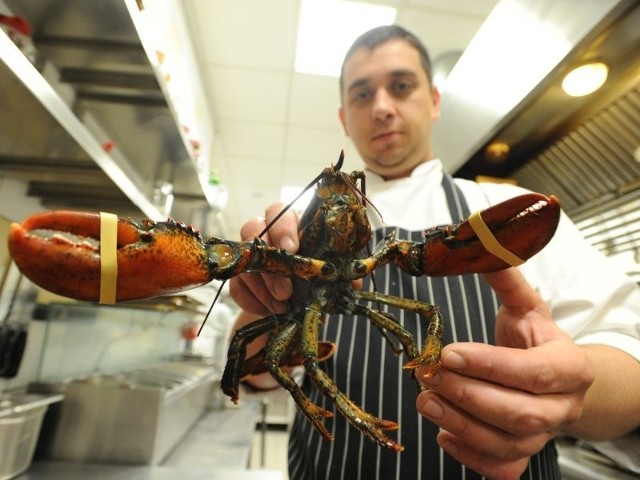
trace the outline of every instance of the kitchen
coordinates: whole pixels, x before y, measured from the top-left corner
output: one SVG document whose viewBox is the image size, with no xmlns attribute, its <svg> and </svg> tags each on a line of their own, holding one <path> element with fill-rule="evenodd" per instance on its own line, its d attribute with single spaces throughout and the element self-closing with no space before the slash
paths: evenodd
<svg viewBox="0 0 640 480">
<path fill-rule="evenodd" d="M 321 106 L 298 106 L 298 128 L 288 127 L 310 145 L 319 142 L 332 152 L 320 151 L 303 159 L 293 154 L 282 176 L 259 183 L 247 171 L 261 172 L 256 165 L 274 161 L 265 127 L 252 129 L 266 114 L 242 124 L 236 111 L 223 112 L 221 107 L 232 105 L 238 93 L 223 90 L 250 68 L 245 65 L 231 65 L 236 71 L 223 71 L 230 58 L 245 58 L 208 38 L 203 23 L 212 22 L 214 31 L 238 28 L 229 18 L 232 8 L 224 2 L 210 3 L 221 12 L 222 21 L 204 14 L 205 2 L 171 2 L 173 16 L 156 17 L 154 26 L 168 22 L 166 52 L 145 44 L 143 2 L 70 2 L 66 10 L 61 2 L 6 2 L 6 12 L 23 15 L 31 23 L 33 46 L 25 39 L 20 52 L 6 33 L 2 35 L 2 105 L 3 144 L 0 194 L 3 216 L 16 222 L 37 211 L 62 208 L 108 210 L 122 217 L 163 219 L 167 214 L 202 228 L 203 234 L 234 238 L 242 221 L 261 212 L 245 208 L 268 203 L 280 194 L 272 184 L 302 184 L 315 176 L 318 167 L 334 161 L 335 152 L 344 147 L 350 160 L 358 157 L 335 126 L 335 103 L 325 101 Z M 516 178 L 523 186 L 542 191 L 552 182 L 564 205 L 596 240 L 638 275 L 632 211 L 637 204 L 639 164 L 627 147 L 607 159 L 624 163 L 623 174 L 611 181 L 581 179 L 584 189 L 567 191 L 577 173 L 568 160 L 563 173 L 544 165 L 561 134 L 577 130 L 605 109 L 637 112 L 638 68 L 637 2 L 613 2 L 587 11 L 590 23 L 580 18 L 566 24 L 570 43 L 523 94 L 502 111 L 477 111 L 460 119 L 459 104 L 444 103 L 438 143 L 451 164 L 449 168 L 471 178 L 479 174 Z M 2 293 L 3 313 L 11 313 L 11 322 L 26 323 L 28 343 L 17 375 L 0 385 L 4 392 L 18 391 L 22 387 L 62 386 L 63 394 L 50 393 L 52 411 L 69 401 L 68 383 L 99 383 L 96 379 L 183 356 L 193 320 L 202 318 L 215 291 L 215 286 L 187 295 L 143 303 L 103 307 L 65 302 L 32 288 L 7 266 Z M 594 48 L 621 61 L 621 68 L 612 69 L 609 80 L 619 82 L 568 106 L 560 106 L 555 78 Z M 142 461 L 163 464 L 177 443 L 203 412 L 220 413 L 210 406 L 220 400 L 211 371 L 221 368 L 217 357 L 215 369 L 192 365 L 196 375 L 177 388 L 198 398 L 198 409 L 170 408 L 182 414 L 181 427 L 169 429 L 174 438 Z M 206 68 L 205 55 L 227 55 L 208 73 L 218 81 L 208 88 L 199 75 L 188 76 L 188 89 L 180 88 L 180 72 Z M 489 159 L 484 153 L 496 140 L 508 141 L 512 152 L 507 163 Z M 247 439 L 260 419 L 262 404 L 252 404 L 238 414 L 250 417 L 236 424 L 248 429 Z M 294 19 L 300 2 L 275 2 L 270 7 L 278 19 Z M 335 79 L 307 75 L 304 86 L 321 88 L 326 80 L 335 96 Z M 55 442 L 37 453 L 34 468 L 45 463 L 41 457 L 77 454 L 56 452 Z M 239 131 L 255 141 L 266 157 L 247 151 L 248 145 L 239 145 Z M 321 127 L 315 131 L 299 117 L 320 116 Z M 480 13 L 475 11 L 462 17 L 480 28 Z M 464 55 L 450 77 L 464 76 Z M 626 144 L 639 145 L 638 132 L 620 132 L 632 138 Z M 214 107 L 204 108 L 201 99 L 213 95 Z M 235 312 L 230 300 L 223 293 L 222 305 Z M 624 244 L 618 229 L 627 226 L 629 233 Z M 597 171 L 614 169 L 592 161 Z M 612 237 L 596 221 L 603 217 Z M 263 3 L 247 2 L 262 13 Z M 240 463 L 247 463 L 248 450 L 246 446 Z M 497 2 L 484 2 L 488 13 Z M 456 138 L 448 138 L 444 132 L 456 131 Z M 244 53 L 263 61 L 254 51 Z M 607 212 L 618 224 L 611 227 Z M 617 212 L 631 211 L 629 219 Z M 409 14 L 397 20 L 410 22 Z M 109 66 L 91 70 L 88 65 Z M 520 152 L 537 152 L 528 158 Z M 213 324 L 227 325 L 222 318 Z M 536 13 L 546 11 L 542 3 Z M 410 5 L 430 2 L 403 2 Z"/>
</svg>

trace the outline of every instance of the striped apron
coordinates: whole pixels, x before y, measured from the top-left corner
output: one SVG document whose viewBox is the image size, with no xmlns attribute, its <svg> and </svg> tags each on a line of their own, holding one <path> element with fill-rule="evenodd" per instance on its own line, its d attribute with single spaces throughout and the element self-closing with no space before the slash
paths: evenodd
<svg viewBox="0 0 640 480">
<path fill-rule="evenodd" d="M 415 406 L 416 384 L 402 368 L 407 357 L 394 355 L 380 331 L 364 317 L 333 315 L 322 325 L 320 338 L 337 343 L 336 354 L 321 366 L 343 392 L 366 411 L 382 418 L 398 422 L 401 429 L 389 433 L 406 449 L 401 453 L 395 453 L 379 446 L 365 437 L 336 412 L 332 404 L 306 379 L 302 388 L 312 401 L 334 413 L 334 417 L 326 421 L 328 429 L 335 436 L 335 441 L 327 441 L 320 436 L 298 410 L 290 433 L 289 450 L 289 474 L 291 480 L 357 480 L 479 479 L 484 478 L 459 463 L 440 448 L 436 442 L 438 427 L 418 414 Z M 410 276 L 393 265 L 389 264 L 375 271 L 375 279 L 378 291 L 440 305 L 445 323 L 445 343 L 474 341 L 493 344 L 498 301 L 492 289 L 477 275 L 436 278 Z M 560 479 L 555 446 L 551 441 L 541 452 L 532 457 L 522 479 Z M 466 200 L 452 178 L 445 172 L 442 184 L 454 224 L 469 216 Z M 416 314 L 384 306 L 420 343 L 425 338 L 427 322 Z M 385 227 L 374 232 L 372 248 L 394 229 L 398 238 L 420 242 L 424 232 Z M 373 289 L 367 278 L 363 290 Z"/>
</svg>

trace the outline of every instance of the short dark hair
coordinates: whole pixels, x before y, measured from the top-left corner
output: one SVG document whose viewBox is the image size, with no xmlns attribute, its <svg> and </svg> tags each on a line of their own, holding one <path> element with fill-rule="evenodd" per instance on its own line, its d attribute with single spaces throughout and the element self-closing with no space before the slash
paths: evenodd
<svg viewBox="0 0 640 480">
<path fill-rule="evenodd" d="M 354 42 L 346 53 L 341 67 L 340 78 L 340 92 L 343 93 L 343 81 L 344 69 L 347 62 L 358 48 L 367 48 L 372 50 L 382 44 L 395 39 L 400 39 L 406 41 L 418 51 L 423 69 L 427 76 L 430 85 L 432 82 L 432 66 L 430 57 L 427 48 L 417 36 L 403 27 L 395 24 L 376 27 L 360 35 Z"/>
</svg>

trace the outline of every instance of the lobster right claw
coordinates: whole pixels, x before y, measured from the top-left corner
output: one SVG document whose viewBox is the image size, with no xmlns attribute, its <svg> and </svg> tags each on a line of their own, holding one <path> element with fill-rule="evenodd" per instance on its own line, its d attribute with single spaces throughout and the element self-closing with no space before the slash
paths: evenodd
<svg viewBox="0 0 640 480">
<path fill-rule="evenodd" d="M 100 297 L 101 258 L 99 245 L 100 233 L 100 215 L 92 213 L 65 211 L 36 213 L 21 224 L 12 223 L 8 243 L 11 255 L 22 273 L 39 286 L 60 295 L 80 300 L 98 301 Z M 209 267 L 210 259 L 199 233 L 190 227 L 175 221 L 160 222 L 144 221 L 139 223 L 119 218 L 117 225 L 117 258 L 116 299 L 120 301 L 145 298 L 174 293 L 208 283 L 212 280 Z"/>
</svg>

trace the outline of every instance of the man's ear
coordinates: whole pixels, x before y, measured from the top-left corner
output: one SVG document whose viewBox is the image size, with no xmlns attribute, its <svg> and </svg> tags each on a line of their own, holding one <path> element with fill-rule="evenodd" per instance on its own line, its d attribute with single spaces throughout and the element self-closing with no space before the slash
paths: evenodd
<svg viewBox="0 0 640 480">
<path fill-rule="evenodd" d="M 439 89 L 433 85 L 431 94 L 433 103 L 432 110 L 432 118 L 434 121 L 440 119 L 441 96 Z"/>
<path fill-rule="evenodd" d="M 346 118 L 344 110 L 344 108 L 341 104 L 338 110 L 338 115 L 343 128 L 344 133 L 348 138 L 349 134 L 346 122 Z"/>
</svg>

